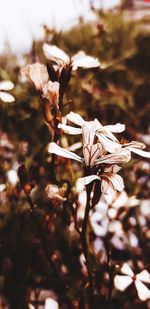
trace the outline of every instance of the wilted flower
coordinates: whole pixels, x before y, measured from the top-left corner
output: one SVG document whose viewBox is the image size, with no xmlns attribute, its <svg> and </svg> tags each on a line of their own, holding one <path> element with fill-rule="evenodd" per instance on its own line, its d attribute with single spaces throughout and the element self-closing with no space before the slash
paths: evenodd
<svg viewBox="0 0 150 309">
<path fill-rule="evenodd" d="M 22 70 L 26 77 L 28 82 L 32 84 L 35 88 L 35 89 L 41 93 L 42 98 L 47 99 L 49 103 L 58 107 L 59 97 L 59 83 L 57 82 L 53 82 L 49 80 L 49 76 L 48 74 L 47 67 L 44 65 L 39 63 L 35 63 L 30 65 L 29 65 Z"/>
<path fill-rule="evenodd" d="M 3 81 L 1 82 L 0 83 L 0 100 L 2 100 L 2 101 L 7 103 L 11 103 L 15 101 L 15 98 L 11 95 L 6 92 L 7 91 L 9 91 L 13 89 L 14 88 L 14 84 L 10 81 Z"/>
<path fill-rule="evenodd" d="M 150 290 L 146 287 L 144 283 L 150 283 L 150 276 L 147 270 L 143 270 L 143 271 L 136 275 L 135 275 L 130 267 L 127 263 L 124 263 L 121 269 L 121 273 L 124 275 L 116 275 L 114 279 L 114 281 L 115 287 L 121 291 L 124 291 L 133 281 L 135 285 L 137 290 L 138 296 L 140 299 L 140 300 L 144 301 L 150 298 Z"/>
<path fill-rule="evenodd" d="M 52 62 L 54 62 L 58 67 L 59 68 L 65 68 L 70 67 L 73 69 L 71 70 L 75 70 L 79 67 L 84 68 L 95 68 L 100 66 L 100 62 L 96 59 L 92 57 L 87 55 L 82 51 L 80 51 L 71 58 L 62 50 L 56 46 L 54 45 L 50 45 L 46 43 L 44 43 L 43 47 L 43 51 L 46 58 Z"/>
<path fill-rule="evenodd" d="M 59 90 L 60 84 L 57 82 L 55 82 L 49 81 L 43 88 L 42 90 L 43 92 L 42 96 L 47 99 L 47 100 L 53 104 L 58 108 L 59 96 Z"/>
<path fill-rule="evenodd" d="M 57 186 L 53 184 L 48 184 L 46 187 L 45 191 L 47 199 L 51 201 L 54 206 L 56 206 L 60 204 L 61 202 L 66 200 L 65 196 L 64 198 L 63 196 L 63 192 L 64 194 L 63 190 L 62 190 Z"/>
<path fill-rule="evenodd" d="M 36 89 L 38 91 L 42 91 L 43 88 L 47 83 L 49 79 L 49 77 L 46 66 L 42 64 L 38 63 L 34 63 L 34 64 L 29 65 L 25 67 L 22 71 L 25 75 L 27 79 L 27 81 L 33 85 Z"/>
</svg>

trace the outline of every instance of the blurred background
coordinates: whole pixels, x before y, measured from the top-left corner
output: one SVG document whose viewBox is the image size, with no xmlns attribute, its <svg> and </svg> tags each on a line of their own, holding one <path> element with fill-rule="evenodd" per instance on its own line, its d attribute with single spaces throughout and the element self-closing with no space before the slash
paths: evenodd
<svg viewBox="0 0 150 309">
<path fill-rule="evenodd" d="M 72 78 L 65 97 L 64 115 L 71 110 L 78 112 L 86 119 L 98 118 L 103 124 L 126 123 L 126 130 L 122 138 L 129 140 L 136 140 L 146 143 L 147 150 L 150 145 L 150 78 L 149 74 L 150 62 L 150 0 L 144 0 L 44 0 L 28 0 L 24 1 L 14 0 L 0 0 L 0 82 L 7 80 L 14 82 L 14 88 L 8 92 L 15 98 L 10 102 L 6 102 L 3 95 L 3 89 L 0 89 L 0 128 L 0 291 L 0 308 L 8 308 L 7 302 L 11 304 L 11 309 L 25 309 L 20 304 L 20 299 L 26 299 L 39 309 L 44 308 L 45 299 L 49 297 L 56 299 L 59 292 L 55 279 L 44 254 L 36 224 L 33 218 L 25 196 L 20 187 L 17 171 L 20 164 L 24 164 L 28 171 L 30 180 L 35 186 L 33 196 L 38 206 L 37 214 L 46 234 L 49 250 L 57 266 L 72 287 L 69 296 L 75 309 L 79 293 L 78 285 L 73 282 L 82 282 L 81 266 L 79 262 L 80 248 L 77 236 L 68 231 L 70 211 L 64 214 L 62 208 L 55 208 L 45 197 L 43 193 L 50 180 L 50 157 L 47 152 L 47 147 L 51 137 L 44 122 L 38 95 L 31 86 L 26 83 L 21 73 L 21 69 L 26 65 L 38 61 L 46 63 L 41 49 L 44 42 L 54 44 L 63 49 L 71 56 L 80 50 L 84 50 L 88 54 L 99 58 L 101 65 L 100 70 L 79 71 Z M 149 196 L 150 182 L 149 177 L 150 173 L 148 160 L 135 156 L 122 172 L 125 182 L 126 191 L 129 196 L 136 196 L 139 201 L 139 207 L 131 211 L 124 223 L 124 231 L 129 230 L 135 236 L 134 240 L 129 238 L 130 243 L 119 246 L 113 242 L 112 246 L 114 262 L 125 261 L 133 256 L 142 263 L 144 251 L 144 265 L 148 266 L 149 235 L 148 225 L 150 213 Z M 131 289 L 126 296 L 116 296 L 111 308 L 148 308 L 146 303 L 141 304 L 136 299 L 135 292 Z M 60 168 L 59 178 L 64 177 L 73 185 L 72 199 L 76 199 L 75 188 L 76 179 L 82 174 L 78 166 L 73 162 L 72 170 Z M 129 217 L 136 217 L 139 229 L 135 230 L 135 225 L 128 222 Z M 102 248 L 99 253 L 99 260 L 102 255 Z"/>
</svg>

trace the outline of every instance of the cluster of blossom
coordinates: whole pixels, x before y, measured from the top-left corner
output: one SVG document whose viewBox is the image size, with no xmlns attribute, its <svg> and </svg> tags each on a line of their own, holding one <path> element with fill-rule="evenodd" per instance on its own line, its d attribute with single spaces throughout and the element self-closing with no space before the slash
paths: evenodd
<svg viewBox="0 0 150 309">
<path fill-rule="evenodd" d="M 112 198 L 116 192 L 124 192 L 124 182 L 122 178 L 118 173 L 121 169 L 119 165 L 130 161 L 132 152 L 146 158 L 150 158 L 150 153 L 144 151 L 145 145 L 142 143 L 134 141 L 129 142 L 118 139 L 113 133 L 122 133 L 125 129 L 125 125 L 120 123 L 112 125 L 102 125 L 97 118 L 92 121 L 86 121 L 78 114 L 71 112 L 65 116 L 66 122 L 58 123 L 58 128 L 67 134 L 82 136 L 82 147 L 83 153 L 82 157 L 67 149 L 60 147 L 57 142 L 50 142 L 47 152 L 80 162 L 85 168 L 86 172 L 84 176 L 78 180 L 79 186 L 87 186 L 91 183 L 95 183 L 100 182 L 100 186 L 99 190 L 106 199 Z M 42 98 L 50 103 L 49 108 L 55 106 L 59 111 L 59 99 L 62 92 L 62 86 L 65 90 L 64 79 L 70 79 L 71 73 L 79 67 L 86 68 L 95 68 L 100 66 L 99 61 L 81 51 L 71 58 L 63 51 L 57 47 L 52 45 L 44 44 L 43 48 L 44 54 L 48 62 L 47 66 L 37 63 L 28 66 L 23 70 L 28 80 L 36 89 L 40 94 Z M 150 283 L 149 273 L 145 269 L 135 276 L 129 265 L 126 262 L 121 268 L 122 275 L 115 275 L 114 282 L 116 288 L 122 291 L 128 287 L 134 281 L 140 299 L 144 301 L 150 297 L 150 291 L 143 283 Z M 100 215 L 99 206 L 93 205 L 96 211 L 91 214 L 90 222 L 96 235 L 104 236 L 108 230 L 108 217 L 114 220 L 117 212 L 117 207 L 111 203 L 111 210 L 107 208 L 106 212 Z M 58 188 L 50 187 L 48 190 L 51 197 L 58 199 L 65 200 L 59 193 Z M 101 218 L 103 222 L 102 228 L 96 223 L 97 219 Z M 135 198 L 131 206 L 137 205 L 137 201 Z M 109 225 L 109 229 L 115 230 L 113 221 L 113 225 Z M 71 122 L 76 126 L 70 126 Z M 76 149 L 75 144 L 71 147 Z M 100 198 L 100 203 L 103 201 Z"/>
</svg>

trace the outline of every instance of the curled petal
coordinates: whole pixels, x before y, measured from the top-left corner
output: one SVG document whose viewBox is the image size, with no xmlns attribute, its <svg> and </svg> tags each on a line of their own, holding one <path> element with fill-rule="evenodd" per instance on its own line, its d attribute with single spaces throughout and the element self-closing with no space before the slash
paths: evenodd
<svg viewBox="0 0 150 309">
<path fill-rule="evenodd" d="M 145 144 L 140 142 L 135 141 L 131 141 L 131 142 L 123 144 L 124 147 L 130 147 L 138 149 L 144 149 L 145 148 Z"/>
<path fill-rule="evenodd" d="M 15 101 L 15 99 L 12 95 L 5 92 L 0 91 L 0 100 L 1 100 L 6 103 L 11 103 Z"/>
<path fill-rule="evenodd" d="M 66 115 L 66 118 L 71 122 L 77 125 L 82 127 L 82 126 L 85 122 L 83 118 L 78 114 L 73 112 L 70 112 L 70 113 Z"/>
<path fill-rule="evenodd" d="M 83 51 L 78 52 L 76 55 L 73 56 L 71 60 L 72 60 L 72 65 L 75 70 L 79 67 L 86 68 L 95 68 L 100 66 L 100 63 L 98 59 L 91 56 L 86 55 Z"/>
<path fill-rule="evenodd" d="M 150 299 L 150 290 L 141 282 L 137 280 L 136 279 L 135 284 L 137 290 L 138 296 L 141 301 L 147 301 L 145 300 Z"/>
<path fill-rule="evenodd" d="M 43 47 L 43 51 L 46 58 L 49 60 L 56 62 L 58 65 L 60 61 L 64 63 L 64 64 L 68 64 L 70 60 L 70 59 L 66 53 L 61 49 L 54 45 L 50 45 L 46 43 L 44 43 Z"/>
<path fill-rule="evenodd" d="M 105 129 L 110 131 L 114 133 L 120 133 L 124 131 L 125 129 L 125 125 L 120 123 L 118 123 L 114 125 L 108 125 L 104 126 Z"/>
<path fill-rule="evenodd" d="M 132 278 L 128 276 L 124 276 L 116 275 L 114 279 L 114 284 L 116 288 L 117 289 L 121 291 L 123 291 L 133 282 Z"/>
<path fill-rule="evenodd" d="M 121 271 L 122 273 L 131 277 L 135 275 L 134 274 L 132 270 L 128 264 L 126 263 L 124 263 L 121 269 Z"/>
<path fill-rule="evenodd" d="M 8 91 L 14 89 L 14 83 L 10 81 L 4 81 L 0 82 L 0 92 L 1 90 Z"/>
<path fill-rule="evenodd" d="M 65 133 L 75 135 L 82 134 L 82 129 L 73 127 L 63 124 L 60 124 L 59 123 L 58 128 L 62 129 Z"/>
<path fill-rule="evenodd" d="M 34 64 L 26 66 L 22 71 L 23 75 L 24 73 L 26 77 L 28 82 L 30 82 L 36 89 L 41 91 L 45 85 L 48 81 L 49 78 L 46 66 L 42 64 L 38 63 L 34 63 Z"/>
<path fill-rule="evenodd" d="M 48 151 L 49 153 L 53 153 L 60 156 L 67 158 L 76 160 L 80 162 L 82 162 L 82 160 L 79 156 L 72 152 L 64 149 L 57 145 L 57 144 L 53 142 L 49 144 Z"/>
<path fill-rule="evenodd" d="M 140 281 L 147 282 L 145 283 L 150 283 L 150 275 L 148 271 L 147 270 L 143 270 L 143 271 L 136 275 L 136 279 Z"/>
<path fill-rule="evenodd" d="M 105 155 L 95 161 L 95 165 L 103 163 L 112 164 L 126 163 L 127 162 L 131 159 L 131 152 L 127 149 L 122 149 L 118 151 L 117 151 L 113 154 L 111 154 Z"/>
<path fill-rule="evenodd" d="M 90 176 L 83 177 L 79 179 L 78 180 L 78 185 L 79 183 L 82 187 L 84 185 L 85 186 L 92 182 L 92 181 L 96 180 L 100 180 L 100 177 L 96 175 L 88 175 Z"/>
</svg>

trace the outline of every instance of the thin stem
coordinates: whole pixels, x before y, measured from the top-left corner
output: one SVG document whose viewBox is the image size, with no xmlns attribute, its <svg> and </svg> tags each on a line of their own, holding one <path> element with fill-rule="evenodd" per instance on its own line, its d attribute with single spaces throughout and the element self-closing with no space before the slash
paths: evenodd
<svg viewBox="0 0 150 309">
<path fill-rule="evenodd" d="M 94 297 L 93 280 L 92 275 L 91 264 L 89 252 L 88 248 L 87 233 L 88 220 L 89 216 L 90 208 L 90 199 L 91 189 L 91 185 L 88 185 L 86 190 L 87 192 L 87 201 L 85 213 L 82 225 L 81 237 L 81 241 L 86 262 L 88 274 L 89 288 L 89 304 L 91 309 L 94 308 Z"/>
<path fill-rule="evenodd" d="M 39 235 L 41 239 L 41 244 L 42 242 L 43 249 L 47 258 L 47 260 L 57 280 L 57 284 L 56 285 L 57 292 L 61 294 L 60 297 L 68 306 L 68 308 L 72 308 L 72 306 L 70 300 L 67 296 L 67 289 L 64 282 L 62 282 L 62 279 L 60 275 L 50 257 L 50 253 L 47 247 L 47 243 L 45 238 L 45 234 L 42 227 L 36 212 L 36 206 L 32 201 L 31 197 L 29 195 L 25 195 L 27 196 L 27 200 L 29 204 L 35 221 L 37 225 L 37 230 L 39 231 Z"/>
</svg>

